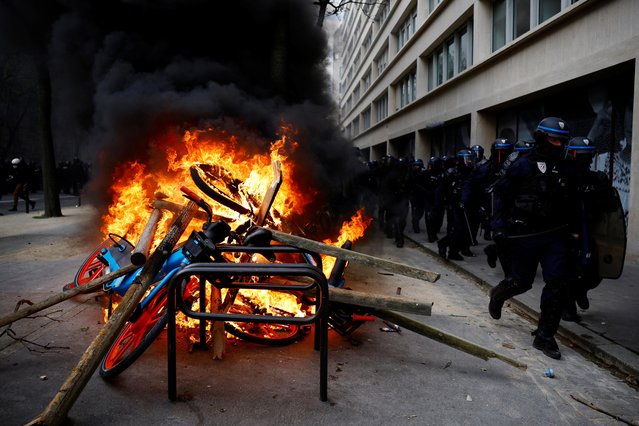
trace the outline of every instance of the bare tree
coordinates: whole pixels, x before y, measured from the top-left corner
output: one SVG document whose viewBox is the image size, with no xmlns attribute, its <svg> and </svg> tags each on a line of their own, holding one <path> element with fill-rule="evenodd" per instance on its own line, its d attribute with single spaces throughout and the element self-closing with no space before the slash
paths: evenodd
<svg viewBox="0 0 639 426">
<path fill-rule="evenodd" d="M 346 11 L 349 6 L 358 7 L 364 7 L 371 10 L 375 4 L 380 3 L 380 1 L 372 0 L 339 0 L 335 1 L 325 0 L 318 0 L 313 3 L 318 7 L 317 27 L 323 27 L 325 17 L 329 16 L 338 15 Z"/>
<path fill-rule="evenodd" d="M 51 81 L 48 67 L 47 44 L 52 26 L 60 12 L 55 2 L 47 3 L 19 0 L 1 0 L 0 5 L 0 13 L 5 14 L 5 21 L 12 25 L 3 25 L 3 37 L 8 36 L 15 41 L 12 47 L 18 51 L 28 52 L 33 61 L 35 69 L 36 103 L 36 109 L 38 117 L 35 124 L 38 128 L 37 133 L 41 150 L 41 162 L 43 179 L 44 209 L 43 217 L 58 217 L 62 216 L 56 172 L 53 135 L 51 125 Z"/>
</svg>

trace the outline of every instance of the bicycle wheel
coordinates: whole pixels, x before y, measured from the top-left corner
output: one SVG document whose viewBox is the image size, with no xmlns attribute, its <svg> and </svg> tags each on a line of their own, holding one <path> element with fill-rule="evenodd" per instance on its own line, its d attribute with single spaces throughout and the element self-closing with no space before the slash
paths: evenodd
<svg viewBox="0 0 639 426">
<path fill-rule="evenodd" d="M 97 256 L 101 253 L 102 249 L 108 249 L 113 245 L 113 241 L 110 239 L 106 239 L 85 259 L 75 276 L 73 283 L 68 284 L 63 287 L 63 290 L 68 290 L 88 283 L 103 276 L 107 267 L 106 265 L 99 260 Z M 100 290 L 99 288 L 93 290 L 96 292 Z"/>
<path fill-rule="evenodd" d="M 68 290 L 88 283 L 105 275 L 108 265 L 102 262 L 99 258 L 103 250 L 109 251 L 114 260 L 121 266 L 130 263 L 129 257 L 134 248 L 132 244 L 122 236 L 110 233 L 108 238 L 101 243 L 85 260 L 77 272 L 73 282 L 64 286 L 62 290 Z M 101 289 L 97 289 L 93 291 L 98 291 Z"/>
<path fill-rule="evenodd" d="M 165 327 L 168 321 L 168 314 L 166 310 L 168 288 L 164 286 L 150 301 L 134 321 L 128 321 L 124 328 L 103 359 L 99 369 L 100 376 L 104 378 L 114 377 L 122 372 L 132 364 L 152 343 L 158 337 Z M 182 285 L 183 296 L 185 301 L 192 301 L 195 294 L 198 290 L 198 282 L 195 278 Z"/>
<path fill-rule="evenodd" d="M 279 324 L 252 322 L 245 322 L 241 323 L 233 322 L 225 322 L 225 331 L 236 337 L 249 342 L 273 346 L 282 346 L 290 344 L 302 338 L 305 334 L 304 329 L 297 324 Z M 244 305 L 234 304 L 229 311 L 230 313 L 243 314 L 252 314 L 250 308 Z"/>
<path fill-rule="evenodd" d="M 239 187 L 242 182 L 240 180 L 233 178 L 231 174 L 221 166 L 199 163 L 190 167 L 190 174 L 195 184 L 201 191 L 214 200 L 227 207 L 235 211 L 245 215 L 251 215 L 251 210 L 244 206 L 249 205 L 250 197 Z"/>
<path fill-rule="evenodd" d="M 123 329 L 103 359 L 100 366 L 99 371 L 100 376 L 104 378 L 110 378 L 116 376 L 128 368 L 152 343 L 160 334 L 168 322 L 168 315 L 166 311 L 167 295 L 168 290 L 165 285 L 149 302 L 145 309 L 144 308 L 134 321 L 128 321 Z"/>
</svg>

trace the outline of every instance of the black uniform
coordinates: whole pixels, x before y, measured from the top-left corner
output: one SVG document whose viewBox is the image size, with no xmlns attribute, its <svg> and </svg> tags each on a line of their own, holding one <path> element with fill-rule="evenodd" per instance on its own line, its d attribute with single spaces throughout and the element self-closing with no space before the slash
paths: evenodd
<svg viewBox="0 0 639 426">
<path fill-rule="evenodd" d="M 561 355 L 554 337 L 561 319 L 561 313 L 568 289 L 568 228 L 569 216 L 572 209 L 571 198 L 559 163 L 569 134 L 566 123 L 559 118 L 549 117 L 540 122 L 534 135 L 537 141 L 536 149 L 527 156 L 518 156 L 504 171 L 503 175 L 494 186 L 493 194 L 495 210 L 491 222 L 495 240 L 508 238 L 509 249 L 512 255 L 511 276 L 498 284 L 490 293 L 489 312 L 494 319 L 500 318 L 502 305 L 509 298 L 531 289 L 539 265 L 541 265 L 544 284 L 540 303 L 541 313 L 534 339 L 533 346 L 552 358 L 559 359 Z"/>
<path fill-rule="evenodd" d="M 566 147 L 566 154 L 564 158 L 564 168 L 568 183 L 575 197 L 574 210 L 572 215 L 571 234 L 577 237 L 570 240 L 569 294 L 561 318 L 566 321 L 577 321 L 581 319 L 576 310 L 576 303 L 584 310 L 589 307 L 587 292 L 599 285 L 602 279 L 598 272 L 596 255 L 590 235 L 590 225 L 599 222 L 600 217 L 609 207 L 613 206 L 616 199 L 613 187 L 606 173 L 591 170 L 590 165 L 595 154 L 595 146 L 586 138 L 572 138 Z"/>
</svg>

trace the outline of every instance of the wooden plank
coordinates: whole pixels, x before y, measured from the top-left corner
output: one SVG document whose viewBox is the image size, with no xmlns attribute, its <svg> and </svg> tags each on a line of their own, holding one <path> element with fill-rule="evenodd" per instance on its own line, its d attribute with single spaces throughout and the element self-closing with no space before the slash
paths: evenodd
<svg viewBox="0 0 639 426">
<path fill-rule="evenodd" d="M 329 302 L 335 302 L 371 308 L 385 309 L 428 316 L 431 316 L 433 302 L 431 302 L 397 296 L 391 296 L 376 294 L 372 294 L 358 291 L 329 287 Z"/>
<path fill-rule="evenodd" d="M 434 282 L 439 279 L 440 274 L 435 272 L 403 264 L 337 247 L 298 236 L 266 228 L 262 228 L 272 233 L 272 239 L 281 243 L 316 252 L 322 254 L 380 269 L 406 276 L 430 282 Z"/>
<path fill-rule="evenodd" d="M 464 352 L 485 360 L 492 358 L 498 359 L 504 362 L 520 369 L 527 369 L 527 365 L 515 360 L 473 343 L 417 321 L 405 316 L 389 310 L 383 309 L 378 309 L 373 311 L 373 315 L 398 325 L 402 327 Z"/>
<path fill-rule="evenodd" d="M 156 233 L 158 223 L 162 216 L 162 210 L 155 208 L 152 213 L 131 255 L 130 259 L 132 264 L 140 266 L 144 264 L 146 261 Z"/>
<path fill-rule="evenodd" d="M 64 291 L 35 304 L 16 311 L 0 319 L 0 327 L 4 326 L 55 305 L 80 294 L 91 292 L 101 288 L 104 284 L 114 279 L 132 272 L 139 268 L 139 266 L 133 265 L 128 265 L 120 269 L 105 275 L 84 285 L 78 286 L 68 290 Z"/>
</svg>

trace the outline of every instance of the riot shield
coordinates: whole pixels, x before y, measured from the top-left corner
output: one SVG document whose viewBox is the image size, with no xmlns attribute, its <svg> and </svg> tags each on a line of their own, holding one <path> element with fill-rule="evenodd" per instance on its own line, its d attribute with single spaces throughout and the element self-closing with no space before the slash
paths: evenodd
<svg viewBox="0 0 639 426">
<path fill-rule="evenodd" d="M 597 215 L 590 227 L 590 235 L 593 246 L 593 254 L 598 267 L 599 276 L 603 278 L 616 279 L 621 276 L 623 269 L 627 242 L 624 212 L 618 191 L 612 187 L 610 201 L 602 213 Z"/>
</svg>

